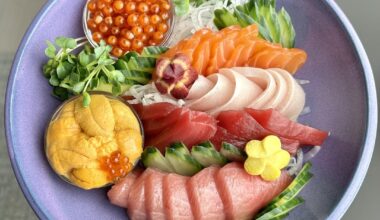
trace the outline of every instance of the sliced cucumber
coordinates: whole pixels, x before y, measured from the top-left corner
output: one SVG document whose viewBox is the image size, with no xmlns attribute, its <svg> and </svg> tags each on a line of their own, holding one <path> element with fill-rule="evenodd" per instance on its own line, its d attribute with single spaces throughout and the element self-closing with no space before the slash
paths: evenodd
<svg viewBox="0 0 380 220">
<path fill-rule="evenodd" d="M 222 155 L 230 161 L 243 162 L 245 161 L 247 157 L 245 153 L 245 152 L 233 145 L 226 142 L 223 142 L 222 145 L 220 152 Z"/>
<path fill-rule="evenodd" d="M 194 158 L 201 164 L 205 167 L 208 167 L 213 165 L 217 165 L 222 166 L 226 164 L 228 162 L 226 158 L 213 148 L 210 148 L 202 146 L 194 146 L 192 149 L 191 153 Z"/>
<path fill-rule="evenodd" d="M 312 176 L 312 174 L 308 172 L 311 169 L 312 165 L 310 162 L 306 162 L 308 163 L 305 163 L 299 174 L 297 176 L 287 188 L 269 204 L 269 206 L 274 204 L 282 198 L 286 196 L 287 196 L 287 194 L 297 191 L 298 187 L 302 187 L 298 190 L 297 195 L 301 189 L 307 184 Z"/>
<path fill-rule="evenodd" d="M 209 141 L 208 141 L 201 143 L 196 146 L 200 146 L 211 149 L 215 149 L 214 145 Z"/>
<path fill-rule="evenodd" d="M 176 143 L 171 144 L 169 148 L 174 149 L 179 153 L 183 154 L 184 155 L 190 155 L 190 152 L 184 143 L 180 142 L 176 142 Z"/>
<path fill-rule="evenodd" d="M 157 148 L 151 147 L 147 147 L 142 154 L 142 161 L 145 167 L 150 167 L 160 169 L 161 171 L 168 172 L 174 172 L 174 168 L 173 167 L 161 153 Z"/>
<path fill-rule="evenodd" d="M 285 190 L 278 196 L 269 203 L 256 217 L 259 219 L 266 216 L 268 217 L 268 213 L 272 213 L 277 211 L 276 210 L 280 209 L 285 206 L 289 206 L 288 203 L 296 199 L 300 199 L 299 197 L 295 198 L 300 192 L 310 181 L 313 176 L 309 171 L 312 166 L 310 162 L 309 162 L 304 165 L 299 174 Z M 269 216 L 274 218 L 273 219 L 277 219 L 278 216 L 272 217 L 274 216 Z M 271 219 L 273 218 L 263 218 L 266 219 Z M 284 211 L 282 214 L 286 214 Z"/>
<path fill-rule="evenodd" d="M 275 208 L 261 216 L 255 219 L 260 220 L 270 220 L 277 219 L 280 217 L 282 217 L 287 214 L 292 210 L 303 203 L 304 201 L 301 197 L 297 197 L 293 199 L 280 206 Z"/>
<path fill-rule="evenodd" d="M 166 149 L 165 158 L 166 156 L 166 158 L 172 166 L 177 174 L 188 176 L 191 176 L 198 172 L 203 168 L 201 164 L 194 159 L 189 153 L 189 155 L 178 152 L 176 149 L 170 147 Z"/>
</svg>

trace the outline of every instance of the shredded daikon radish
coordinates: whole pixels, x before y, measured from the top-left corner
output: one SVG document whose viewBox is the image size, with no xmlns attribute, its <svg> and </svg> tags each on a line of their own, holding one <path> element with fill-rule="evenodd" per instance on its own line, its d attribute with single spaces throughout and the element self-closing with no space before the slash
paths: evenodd
<svg viewBox="0 0 380 220">
<path fill-rule="evenodd" d="M 173 28 L 173 33 L 169 40 L 167 44 L 170 46 L 176 45 L 179 41 L 184 39 L 190 36 L 198 30 L 204 28 L 209 28 L 216 31 L 217 29 L 213 21 L 214 19 L 214 12 L 216 9 L 223 8 L 231 9 L 238 5 L 239 5 L 247 1 L 245 0 L 209 0 L 200 5 L 201 6 L 196 7 L 191 3 L 190 8 L 191 13 L 183 16 L 177 16 L 174 21 Z"/>
<path fill-rule="evenodd" d="M 304 155 L 304 161 L 307 161 L 311 159 L 317 155 L 320 151 L 321 150 L 321 146 L 315 146 Z"/>
<path fill-rule="evenodd" d="M 302 111 L 300 114 L 300 116 L 309 114 L 310 112 L 311 114 L 311 108 L 308 106 L 306 106 Z"/>
<path fill-rule="evenodd" d="M 178 100 L 168 95 L 164 95 L 160 94 L 160 93 L 153 84 L 149 84 L 145 85 L 136 85 L 131 87 L 124 95 L 127 96 L 132 96 L 134 99 L 127 101 L 131 104 L 139 104 L 148 105 L 157 103 L 166 102 L 182 107 L 186 103 L 182 100 Z"/>
<path fill-rule="evenodd" d="M 299 79 L 294 79 L 301 85 L 311 84 L 310 83 L 310 81 L 309 80 Z"/>
<path fill-rule="evenodd" d="M 303 153 L 302 149 L 299 149 L 297 152 L 296 162 L 293 166 L 289 166 L 288 164 L 288 171 L 289 175 L 297 175 L 300 171 L 302 168 L 304 159 L 303 161 Z"/>
</svg>

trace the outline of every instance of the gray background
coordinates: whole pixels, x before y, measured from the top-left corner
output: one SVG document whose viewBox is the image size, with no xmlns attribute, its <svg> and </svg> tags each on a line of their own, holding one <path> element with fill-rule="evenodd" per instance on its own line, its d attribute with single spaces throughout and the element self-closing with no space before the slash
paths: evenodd
<svg viewBox="0 0 380 220">
<path fill-rule="evenodd" d="M 35 215 L 27 203 L 18 187 L 17 183 L 12 172 L 6 150 L 4 132 L 2 131 L 4 94 L 7 79 L 11 62 L 20 41 L 27 27 L 45 0 L 0 0 L 0 107 L 0 125 L 1 129 L 0 134 L 0 219 L 36 219 Z M 378 21 L 380 20 L 380 1 L 374 0 L 335 0 L 340 5 L 355 27 L 366 49 L 372 64 L 377 85 L 380 85 L 380 75 L 378 74 L 380 70 L 380 45 L 379 41 L 380 35 L 380 26 Z M 366 219 L 371 220 L 379 219 L 378 213 L 380 206 L 380 173 L 376 170 L 380 164 L 380 145 L 375 151 L 372 163 L 364 183 L 357 197 L 343 219 L 347 220 Z"/>
</svg>

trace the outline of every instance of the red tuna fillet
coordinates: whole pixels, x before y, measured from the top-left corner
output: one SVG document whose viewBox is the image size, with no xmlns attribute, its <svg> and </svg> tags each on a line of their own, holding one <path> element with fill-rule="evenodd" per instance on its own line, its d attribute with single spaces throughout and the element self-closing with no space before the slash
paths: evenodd
<svg viewBox="0 0 380 220">
<path fill-rule="evenodd" d="M 163 102 L 165 103 L 157 103 L 149 105 L 144 106 L 141 104 L 133 105 L 133 107 L 140 117 L 141 120 L 149 120 L 161 118 L 166 116 L 179 107 L 175 105 L 169 103 Z"/>
<path fill-rule="evenodd" d="M 247 113 L 243 111 L 233 110 L 231 111 L 225 111 L 220 113 L 217 118 L 218 122 L 218 126 L 225 128 L 228 132 L 241 138 L 244 140 L 261 139 L 271 134 L 269 131 L 264 128 L 253 118 Z"/>
<path fill-rule="evenodd" d="M 222 142 L 224 141 L 228 143 L 232 144 L 242 149 L 244 149 L 246 143 L 251 140 L 256 139 L 260 140 L 269 135 L 279 135 L 276 133 L 268 130 L 262 126 L 250 115 L 244 111 L 226 111 L 219 114 L 217 118 L 218 122 L 218 128 L 217 132 L 211 140 L 215 146 L 219 149 Z M 282 148 L 286 150 L 291 154 L 295 154 L 298 149 L 300 145 L 299 141 L 287 138 L 280 137 L 282 144 Z"/>
<path fill-rule="evenodd" d="M 328 136 L 328 133 L 311 127 L 306 126 L 290 120 L 284 116 L 279 113 L 279 112 L 272 109 L 265 110 L 245 109 L 246 113 L 247 112 L 261 124 L 265 128 L 270 131 L 279 135 L 286 138 L 298 140 L 301 144 L 306 145 L 321 145 Z"/>
<path fill-rule="evenodd" d="M 164 117 L 158 118 L 154 120 L 153 119 L 149 120 L 144 120 L 143 123 L 144 130 L 145 134 L 147 137 L 152 136 L 159 134 L 162 130 L 168 127 L 173 125 L 175 123 L 180 119 L 182 114 L 183 114 L 190 110 L 183 108 L 179 108 L 174 110 L 166 116 Z"/>
<path fill-rule="evenodd" d="M 146 177 L 145 186 L 145 205 L 147 212 L 147 219 L 154 220 L 165 220 L 164 204 L 163 197 L 163 180 L 164 176 L 167 176 L 165 174 L 156 170 L 155 171 L 155 172 Z"/>
<path fill-rule="evenodd" d="M 122 207 L 127 208 L 128 197 L 133 184 L 134 184 L 137 178 L 141 175 L 142 171 L 143 170 L 137 169 L 139 170 L 135 170 L 131 173 L 119 181 L 114 185 L 112 187 L 108 192 L 107 195 L 111 203 L 118 206 Z"/>
<path fill-rule="evenodd" d="M 189 198 L 192 205 L 192 209 L 195 219 L 209 220 L 220 219 L 225 219 L 224 206 L 217 189 L 215 179 L 216 173 L 221 169 L 217 167 L 210 167 L 205 169 L 194 176 L 189 180 L 187 187 Z"/>
<path fill-rule="evenodd" d="M 130 219 L 134 220 L 147 219 L 147 211 L 145 203 L 146 198 L 145 197 L 145 183 L 148 177 L 154 173 L 159 171 L 157 171 L 147 168 L 140 176 L 135 182 L 132 187 L 129 193 L 127 205 L 128 213 Z"/>
<path fill-rule="evenodd" d="M 208 140 L 213 137 L 216 132 L 216 121 L 210 116 L 204 113 L 197 112 L 191 111 L 183 113 L 176 123 L 162 131 L 161 133 L 156 135 L 157 136 L 149 137 L 146 141 L 146 146 L 154 146 L 164 152 L 165 148 L 171 144 L 179 141 L 183 143 L 190 148 L 194 145 L 203 141 Z"/>
<path fill-rule="evenodd" d="M 236 219 L 240 220 L 251 219 L 264 207 L 285 189 L 290 184 L 292 180 L 285 171 L 278 180 L 271 182 L 267 182 L 258 176 L 252 176 L 246 173 L 241 163 L 231 163 L 220 169 L 216 177 L 216 182 L 225 208 L 226 219 Z"/>
<path fill-rule="evenodd" d="M 243 148 L 247 141 L 242 139 L 241 138 L 237 136 L 232 134 L 224 128 L 219 126 L 217 127 L 217 131 L 215 134 L 211 139 L 211 141 L 217 150 L 220 150 L 222 142 L 226 142 L 234 145 L 240 148 Z"/>
<path fill-rule="evenodd" d="M 182 176 L 175 174 L 168 174 L 164 177 L 163 182 L 164 204 L 167 220 L 179 220 L 177 219 L 185 220 L 193 220 L 194 218 L 191 207 L 188 195 L 186 186 L 188 181 L 191 177 Z"/>
</svg>

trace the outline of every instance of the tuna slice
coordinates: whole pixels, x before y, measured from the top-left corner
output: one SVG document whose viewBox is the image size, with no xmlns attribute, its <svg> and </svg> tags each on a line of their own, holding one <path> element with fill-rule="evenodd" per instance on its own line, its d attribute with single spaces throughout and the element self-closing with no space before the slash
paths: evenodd
<svg viewBox="0 0 380 220">
<path fill-rule="evenodd" d="M 219 121 L 218 126 L 225 128 L 228 132 L 241 138 L 248 141 L 254 139 L 261 139 L 268 135 L 272 134 L 264 128 L 253 118 L 247 113 L 243 111 L 226 111 L 218 114 L 217 120 Z"/>
<path fill-rule="evenodd" d="M 163 182 L 164 204 L 167 220 L 175 220 L 179 219 L 184 220 L 192 220 L 194 219 L 189 200 L 186 186 L 188 181 L 190 177 L 181 176 L 176 174 L 168 174 L 164 177 Z"/>
<path fill-rule="evenodd" d="M 147 141 L 146 146 L 154 146 L 158 148 L 163 152 L 166 147 L 175 142 L 182 141 L 186 146 L 191 147 L 196 144 L 210 139 L 216 132 L 216 121 L 210 116 L 204 113 L 188 111 L 183 114 L 182 115 L 175 124 L 173 124 L 155 136 L 149 137 Z"/>
<path fill-rule="evenodd" d="M 147 212 L 147 219 L 154 220 L 164 220 L 165 218 L 164 208 L 163 193 L 163 179 L 165 175 L 164 173 L 157 171 L 155 171 L 146 178 L 145 185 L 145 204 Z"/>
<path fill-rule="evenodd" d="M 107 195 L 112 204 L 122 207 L 127 208 L 128 197 L 133 184 L 136 180 L 141 174 L 143 170 L 134 170 L 134 171 L 119 181 L 114 185 L 112 186 L 111 190 L 108 191 Z"/>
<path fill-rule="evenodd" d="M 247 112 L 260 123 L 263 127 L 272 132 L 280 136 L 285 138 L 297 140 L 303 145 L 321 145 L 327 137 L 329 133 L 317 129 L 300 124 L 290 120 L 276 111 L 272 109 L 264 110 L 246 109 L 245 111 Z"/>
<path fill-rule="evenodd" d="M 211 141 L 217 150 L 220 150 L 222 142 L 226 142 L 234 145 L 242 149 L 247 141 L 243 139 L 238 136 L 232 134 L 224 128 L 219 126 L 217 128 L 217 131 L 213 137 L 212 137 Z"/>
<path fill-rule="evenodd" d="M 173 111 L 178 108 L 180 108 L 178 106 L 168 103 L 164 103 L 158 103 L 145 106 L 140 105 L 142 104 L 135 105 L 133 106 L 136 111 L 138 114 L 141 120 L 151 120 L 160 118 L 164 117 L 168 115 Z"/>
<path fill-rule="evenodd" d="M 159 134 L 162 130 L 172 125 L 177 122 L 181 115 L 187 111 L 188 111 L 186 108 L 186 110 L 182 108 L 178 108 L 173 111 L 166 116 L 164 117 L 159 118 L 155 120 L 144 120 L 143 124 L 144 128 L 145 135 L 147 136 L 151 136 Z"/>
<path fill-rule="evenodd" d="M 250 219 L 254 216 L 264 207 L 287 187 L 291 183 L 291 178 L 284 171 L 278 180 L 271 182 L 267 182 L 263 180 L 258 176 L 252 176 L 246 173 L 243 168 L 243 165 L 239 163 L 230 163 L 221 169 L 218 173 L 216 177 L 217 186 L 221 195 L 225 209 L 226 219 L 237 219 L 241 220 Z"/>
<path fill-rule="evenodd" d="M 284 171 L 279 180 L 271 182 L 267 182 L 256 176 L 251 176 L 244 171 L 242 163 L 230 163 L 222 168 L 216 167 L 210 167 L 204 169 L 193 177 L 186 177 L 175 174 L 164 173 L 150 168 L 146 169 L 143 174 L 139 176 L 129 190 L 115 190 L 123 188 L 118 185 L 124 185 L 125 181 L 119 181 L 111 191 L 112 196 L 128 198 L 128 212 L 129 218 L 133 220 L 154 219 L 167 219 L 171 220 L 178 219 L 185 220 L 202 219 L 251 219 L 266 205 L 286 188 L 292 180 Z"/>
<path fill-rule="evenodd" d="M 195 219 L 209 220 L 218 219 L 225 219 L 224 207 L 216 186 L 215 177 L 220 168 L 216 167 L 210 167 L 205 169 L 194 176 L 188 181 L 187 189 L 192 207 L 192 209 Z"/>
<path fill-rule="evenodd" d="M 147 178 L 155 172 L 151 169 L 146 169 L 143 173 L 135 182 L 132 186 L 129 193 L 128 198 L 127 206 L 128 212 L 129 217 L 132 219 L 147 219 L 147 212 L 145 204 L 145 183 Z"/>
</svg>

